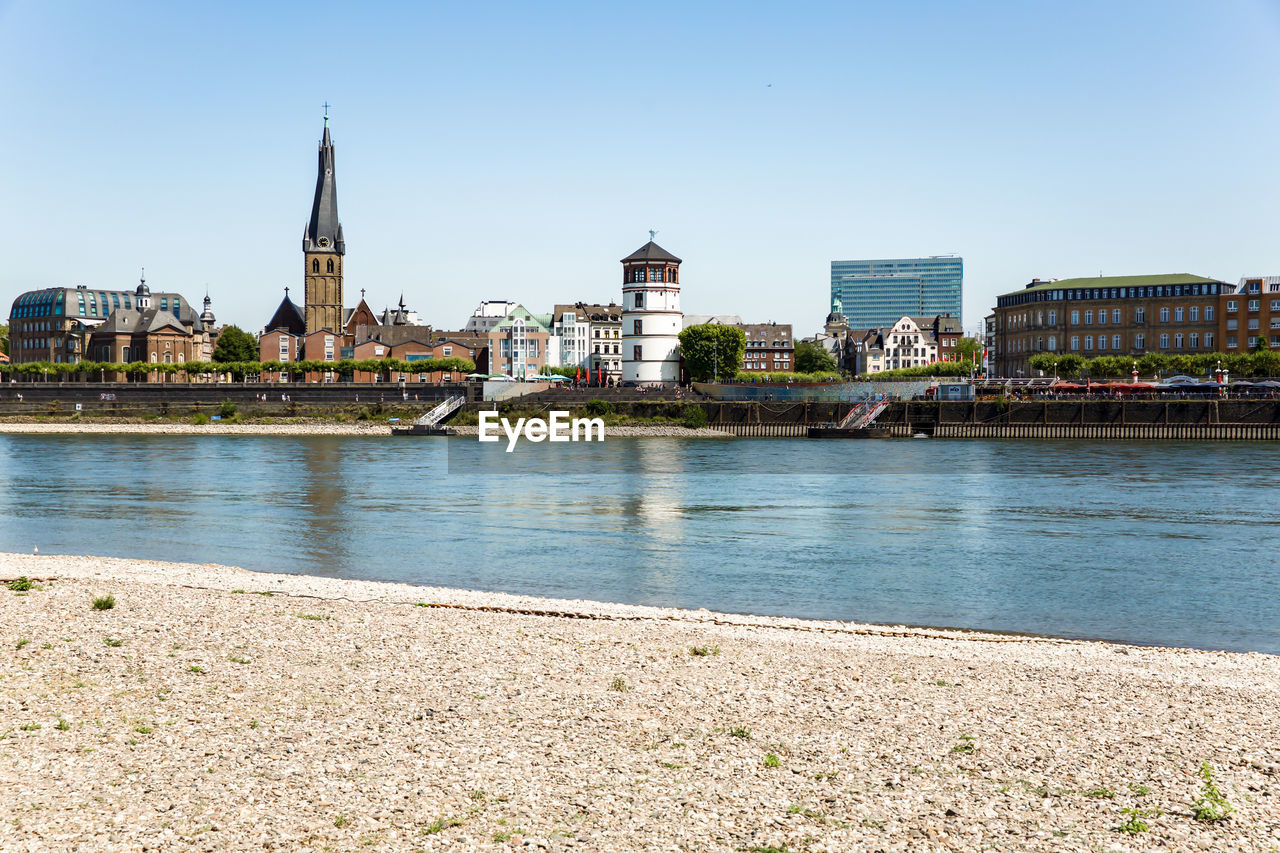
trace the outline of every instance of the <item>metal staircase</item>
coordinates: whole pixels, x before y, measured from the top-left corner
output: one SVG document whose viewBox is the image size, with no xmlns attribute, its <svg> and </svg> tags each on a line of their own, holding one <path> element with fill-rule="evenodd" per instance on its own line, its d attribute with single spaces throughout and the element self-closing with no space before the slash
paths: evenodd
<svg viewBox="0 0 1280 853">
<path fill-rule="evenodd" d="M 838 429 L 863 429 L 869 427 L 883 410 L 888 406 L 890 401 L 884 399 L 864 401 L 853 407 L 849 413 L 838 425 Z"/>
<path fill-rule="evenodd" d="M 465 404 L 465 395 L 457 395 L 447 398 L 435 407 L 418 418 L 414 422 L 414 426 L 434 427 Z"/>
</svg>

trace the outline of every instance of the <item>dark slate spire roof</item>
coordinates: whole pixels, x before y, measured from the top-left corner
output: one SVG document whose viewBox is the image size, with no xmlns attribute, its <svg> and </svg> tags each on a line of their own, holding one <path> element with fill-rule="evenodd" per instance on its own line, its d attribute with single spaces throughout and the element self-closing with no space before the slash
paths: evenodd
<svg viewBox="0 0 1280 853">
<path fill-rule="evenodd" d="M 305 333 L 305 322 L 303 314 L 299 308 L 288 296 L 286 288 L 286 294 L 275 313 L 265 327 L 267 331 L 276 330 L 284 330 L 296 335 L 301 335 Z"/>
<path fill-rule="evenodd" d="M 676 263 L 681 263 L 681 259 L 659 246 L 651 239 L 650 241 L 627 257 L 623 258 L 621 262 L 636 261 L 672 261 Z"/>
<path fill-rule="evenodd" d="M 334 163 L 334 149 L 331 139 L 326 115 L 326 120 L 318 155 L 318 174 L 311 215 L 304 236 L 303 251 L 327 251 L 345 255 L 345 243 L 337 209 Z"/>
</svg>

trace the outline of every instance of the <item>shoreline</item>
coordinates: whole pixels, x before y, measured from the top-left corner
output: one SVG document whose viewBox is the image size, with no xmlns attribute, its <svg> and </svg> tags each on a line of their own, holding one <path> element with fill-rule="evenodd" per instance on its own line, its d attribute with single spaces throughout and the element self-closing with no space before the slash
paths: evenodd
<svg viewBox="0 0 1280 853">
<path fill-rule="evenodd" d="M 0 848 L 491 850 L 515 846 L 545 850 L 918 850 L 1265 849 L 1280 842 L 1280 805 L 1269 795 L 1280 775 L 1280 660 L 1272 656 L 711 613 L 112 558 L 0 554 L 0 578 L 54 578 L 23 594 L 0 588 L 0 640 L 9 644 L 0 693 L 0 800 L 15 819 L 0 824 Z M 1206 824 L 1191 817 L 1203 760 L 1236 810 L 1226 821 Z M 1150 832 L 1124 834 L 1125 809 L 1140 809 Z M 114 595 L 115 607 L 95 611 L 90 600 Z"/>
<path fill-rule="evenodd" d="M 272 435 L 291 436 L 327 435 L 340 436 L 391 436 L 391 426 L 405 426 L 407 421 L 394 424 L 365 422 L 343 423 L 319 421 L 311 423 L 228 424 L 214 423 L 201 425 L 177 422 L 22 422 L 0 421 L 0 434 L 127 434 L 204 436 L 215 435 L 268 436 Z M 732 433 L 714 429 L 690 429 L 676 425 L 606 426 L 606 438 L 676 437 L 681 438 L 736 438 Z M 459 436 L 472 437 L 478 436 L 478 425 L 453 427 Z"/>
</svg>

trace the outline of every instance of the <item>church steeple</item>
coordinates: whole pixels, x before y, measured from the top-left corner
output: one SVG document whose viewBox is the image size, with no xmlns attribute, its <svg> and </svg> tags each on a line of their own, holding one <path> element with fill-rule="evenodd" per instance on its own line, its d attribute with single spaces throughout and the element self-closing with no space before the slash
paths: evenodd
<svg viewBox="0 0 1280 853">
<path fill-rule="evenodd" d="M 334 147 L 329 133 L 327 103 L 322 140 L 319 145 L 317 179 L 311 214 L 303 238 L 304 264 L 304 302 L 305 334 L 323 330 L 339 333 L 343 325 L 343 264 L 345 252 L 345 241 L 337 210 Z"/>
<path fill-rule="evenodd" d="M 311 214 L 304 236 L 303 250 L 309 252 L 321 252 L 345 254 L 345 244 L 337 210 L 334 149 L 331 138 L 326 113 L 322 139 L 319 145 L 317 179 Z"/>
</svg>

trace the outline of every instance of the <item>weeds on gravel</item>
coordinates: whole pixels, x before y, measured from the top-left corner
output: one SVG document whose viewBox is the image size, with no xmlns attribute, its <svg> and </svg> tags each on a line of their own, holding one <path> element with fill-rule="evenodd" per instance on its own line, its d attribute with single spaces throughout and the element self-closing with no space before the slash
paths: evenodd
<svg viewBox="0 0 1280 853">
<path fill-rule="evenodd" d="M 20 638 L 15 645 L 15 648 L 19 650 L 21 649 L 30 643 L 30 639 L 26 638 Z"/>
<path fill-rule="evenodd" d="M 347 825 L 351 820 L 344 814 L 338 814 L 334 819 L 334 827 L 341 828 Z"/>
<path fill-rule="evenodd" d="M 1084 791 L 1084 796 L 1091 798 L 1104 799 L 1114 799 L 1116 795 L 1114 791 L 1104 787 L 1100 787 L 1090 790 Z"/>
<path fill-rule="evenodd" d="M 198 665 L 189 665 L 189 672 L 197 674 L 203 673 L 205 671 L 204 668 Z"/>
<path fill-rule="evenodd" d="M 108 594 L 107 596 L 95 597 L 92 601 L 92 609 L 97 610 L 108 610 L 114 608 L 116 602 L 113 595 Z"/>
<path fill-rule="evenodd" d="M 438 818 L 422 830 L 422 834 L 427 835 L 438 834 L 442 832 L 446 829 L 462 825 L 466 822 L 462 818 L 451 817 L 449 818 Z"/>
<path fill-rule="evenodd" d="M 1150 828 L 1147 819 L 1159 816 L 1162 812 L 1156 809 L 1122 808 L 1122 813 L 1126 815 L 1126 820 L 1117 827 L 1119 831 L 1128 834 L 1134 835 L 1148 832 Z"/>
<path fill-rule="evenodd" d="M 787 811 L 791 815 L 801 815 L 807 818 L 812 819 L 819 820 L 825 817 L 824 813 L 803 807 L 798 804 L 790 804 Z"/>
<path fill-rule="evenodd" d="M 24 723 L 19 726 L 19 729 L 23 731 L 36 731 L 42 728 L 41 724 L 37 723 Z"/>
<path fill-rule="evenodd" d="M 70 729 L 71 725 L 64 719 L 60 717 L 54 728 L 60 731 L 65 731 Z"/>
<path fill-rule="evenodd" d="M 1203 779 L 1203 791 L 1201 796 L 1193 802 L 1193 815 L 1196 820 L 1210 823 L 1225 820 L 1234 810 L 1221 791 L 1213 781 L 1211 768 L 1207 761 L 1202 761 L 1198 774 Z"/>
<path fill-rule="evenodd" d="M 749 848 L 749 853 L 793 853 L 785 844 L 781 846 L 758 846 Z"/>
<path fill-rule="evenodd" d="M 974 742 L 974 737 L 967 735 L 961 735 L 959 738 L 960 742 L 950 749 L 950 753 L 966 754 L 970 754 L 974 752 L 976 748 Z"/>
<path fill-rule="evenodd" d="M 611 683 L 609 689 L 616 692 L 626 692 L 630 689 L 624 677 L 619 676 L 614 678 Z"/>
<path fill-rule="evenodd" d="M 700 657 L 705 656 L 718 656 L 720 653 L 720 648 L 717 644 L 716 646 L 692 646 L 688 648 L 691 655 Z"/>
<path fill-rule="evenodd" d="M 750 739 L 752 734 L 750 728 L 739 726 L 729 730 L 730 736 L 741 739 Z"/>
<path fill-rule="evenodd" d="M 472 801 L 481 801 L 485 800 L 487 796 L 484 790 L 477 789 L 470 792 L 469 796 Z"/>
<path fill-rule="evenodd" d="M 249 663 L 250 659 L 243 657 L 233 655 L 228 657 L 228 661 L 243 665 Z"/>
<path fill-rule="evenodd" d="M 47 642 L 41 645 L 41 649 L 46 650 L 52 649 L 53 647 L 52 643 Z"/>
<path fill-rule="evenodd" d="M 8 587 L 11 591 L 18 592 L 25 592 L 33 589 L 34 584 L 27 576 L 21 576 L 8 583 Z"/>
<path fill-rule="evenodd" d="M 780 766 L 781 762 L 778 756 L 772 753 L 766 753 L 763 759 L 763 766 L 767 768 L 776 768 Z"/>
<path fill-rule="evenodd" d="M 245 590 L 243 589 L 234 589 L 230 592 L 233 594 L 245 594 Z"/>
<path fill-rule="evenodd" d="M 140 724 L 133 730 L 140 734 L 148 734 L 155 730 L 151 727 L 144 724 Z"/>
<path fill-rule="evenodd" d="M 116 638 L 108 637 L 104 639 L 104 644 L 109 647 L 119 647 L 123 644 L 123 640 Z"/>
<path fill-rule="evenodd" d="M 494 833 L 493 840 L 498 843 L 503 843 L 508 841 L 515 836 L 524 834 L 523 830 L 519 828 L 513 828 Z"/>
<path fill-rule="evenodd" d="M 300 613 L 296 615 L 300 618 L 312 621 L 325 621 L 330 618 L 326 615 L 321 615 Z"/>
<path fill-rule="evenodd" d="M 1147 796 L 1150 792 L 1150 788 L 1142 784 L 1130 783 L 1129 788 L 1130 792 L 1136 796 Z"/>
</svg>

